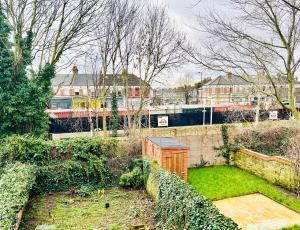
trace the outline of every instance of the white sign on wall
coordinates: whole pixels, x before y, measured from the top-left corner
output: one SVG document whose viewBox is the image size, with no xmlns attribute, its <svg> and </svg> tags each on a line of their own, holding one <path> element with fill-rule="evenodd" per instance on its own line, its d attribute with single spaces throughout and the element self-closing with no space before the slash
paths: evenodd
<svg viewBox="0 0 300 230">
<path fill-rule="evenodd" d="M 269 119 L 272 120 L 277 120 L 278 118 L 278 111 L 270 111 L 269 114 Z"/>
<path fill-rule="evenodd" d="M 158 127 L 168 127 L 168 116 L 159 116 L 158 119 Z"/>
</svg>

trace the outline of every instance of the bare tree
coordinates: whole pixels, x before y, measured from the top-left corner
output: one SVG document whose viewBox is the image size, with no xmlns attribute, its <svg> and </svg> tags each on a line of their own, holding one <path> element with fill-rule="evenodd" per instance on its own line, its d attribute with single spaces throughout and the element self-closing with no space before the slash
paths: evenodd
<svg viewBox="0 0 300 230">
<path fill-rule="evenodd" d="M 192 99 L 193 90 L 194 92 L 196 89 L 194 85 L 194 80 L 192 75 L 187 74 L 183 76 L 182 75 L 179 79 L 179 82 L 178 89 L 183 92 L 185 100 L 185 104 L 190 104 L 190 100 Z"/>
<path fill-rule="evenodd" d="M 101 82 L 102 114 L 102 128 L 104 132 L 104 135 L 107 135 L 107 118 L 106 114 L 107 112 L 106 108 L 107 100 L 107 83 L 106 85 L 108 75 L 109 67 L 112 60 L 112 56 L 115 52 L 113 51 L 114 47 L 113 41 L 114 37 L 114 29 L 115 5 L 113 1 L 109 0 L 104 8 L 103 14 L 99 16 L 98 20 L 99 22 L 97 26 L 96 34 L 97 38 L 97 46 L 99 47 L 99 51 L 101 58 Z"/>
<path fill-rule="evenodd" d="M 300 3 L 296 0 L 290 0 L 292 1 L 288 0 L 282 0 L 282 2 L 283 2 L 292 8 L 293 8 L 299 11 L 300 9 Z"/>
<path fill-rule="evenodd" d="M 298 1 L 245 0 L 244 0 L 230 0 L 231 5 L 238 11 L 235 16 L 228 18 L 212 10 L 207 18 L 198 18 L 203 30 L 209 34 L 209 42 L 207 42 L 205 48 L 201 53 L 189 52 L 194 62 L 205 66 L 211 69 L 227 73 L 231 73 L 242 78 L 255 86 L 258 91 L 273 98 L 284 108 L 290 111 L 295 118 L 299 120 L 300 116 L 295 105 L 295 84 L 296 78 L 295 74 L 299 68 L 300 58 L 298 50 L 299 46 L 300 30 L 300 13 L 296 7 L 290 7 L 299 5 Z M 286 84 L 289 104 L 284 104 L 280 95 L 281 88 L 285 88 Z M 266 85 L 271 86 L 272 91 L 267 92 L 263 89 Z M 263 72 L 263 79 L 257 80 L 258 76 L 255 74 Z"/>
<path fill-rule="evenodd" d="M 135 16 L 136 9 L 133 4 L 128 3 L 128 1 L 120 0 L 107 0 L 103 8 L 103 12 L 98 18 L 97 30 L 96 35 L 97 39 L 96 46 L 99 48 L 99 52 L 101 57 L 101 71 L 102 81 L 101 80 L 102 91 L 102 110 L 103 130 L 106 135 L 107 129 L 107 120 L 106 115 L 107 111 L 105 106 L 107 99 L 107 86 L 108 72 L 111 71 L 112 75 L 111 74 L 113 85 L 113 90 L 116 90 L 116 76 L 122 72 L 122 67 L 120 55 L 120 50 L 121 44 L 127 35 L 128 31 L 127 27 L 128 27 Z"/>
<path fill-rule="evenodd" d="M 180 66 L 183 62 L 184 53 L 181 48 L 184 42 L 185 36 L 176 30 L 170 21 L 165 8 L 150 5 L 146 7 L 140 20 L 140 24 L 138 34 L 136 56 L 135 54 L 136 61 L 135 65 L 140 79 L 140 104 L 135 113 L 134 124 L 138 124 L 141 129 L 141 121 L 145 104 L 145 100 L 151 85 L 163 71 Z"/>
<path fill-rule="evenodd" d="M 130 65 L 132 65 L 136 51 L 137 46 L 138 32 L 138 26 L 141 15 L 140 15 L 142 8 L 141 4 L 137 2 L 133 1 L 131 4 L 127 4 L 124 12 L 127 12 L 126 21 L 124 27 L 124 38 L 120 44 L 119 51 L 119 56 L 121 64 L 122 70 L 122 76 L 124 91 L 123 89 L 124 97 L 124 104 L 127 111 L 127 117 L 125 120 L 124 128 L 130 133 L 131 126 L 132 109 L 129 103 L 129 69 Z"/>
<path fill-rule="evenodd" d="M 3 0 L 3 7 L 12 28 L 15 58 L 16 72 L 18 72 L 17 66 L 22 62 L 24 57 L 23 49 L 24 44 L 23 39 L 29 40 L 30 47 L 26 47 L 31 50 L 33 59 L 32 62 L 40 68 L 46 64 L 56 65 L 65 52 L 79 47 L 90 40 L 87 36 L 95 25 L 94 14 L 100 10 L 102 4 L 95 0 Z"/>
</svg>

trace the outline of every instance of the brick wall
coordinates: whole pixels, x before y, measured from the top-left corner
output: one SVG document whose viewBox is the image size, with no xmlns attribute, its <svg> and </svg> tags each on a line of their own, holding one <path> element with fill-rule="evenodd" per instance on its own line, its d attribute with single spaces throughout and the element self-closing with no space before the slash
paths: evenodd
<svg viewBox="0 0 300 230">
<path fill-rule="evenodd" d="M 246 170 L 275 184 L 280 185 L 286 188 L 291 188 L 293 183 L 293 174 L 290 161 L 282 157 L 276 156 L 269 156 L 256 152 L 246 149 L 241 149 L 237 152 L 232 154 L 231 160 L 231 164 Z"/>
</svg>

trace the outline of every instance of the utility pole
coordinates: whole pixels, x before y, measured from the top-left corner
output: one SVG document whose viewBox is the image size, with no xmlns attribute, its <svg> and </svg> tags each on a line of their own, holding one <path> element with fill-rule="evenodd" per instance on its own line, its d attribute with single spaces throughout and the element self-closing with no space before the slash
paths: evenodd
<svg viewBox="0 0 300 230">
<path fill-rule="evenodd" d="M 149 122 L 149 129 L 151 129 L 151 107 L 149 105 L 149 112 L 148 110 L 149 114 L 149 118 L 148 116 Z"/>
<path fill-rule="evenodd" d="M 203 100 L 202 96 L 203 97 L 202 87 L 198 89 L 197 87 L 197 105 L 199 102 L 199 90 L 201 90 L 201 103 Z M 197 72 L 200 73 L 200 80 L 202 84 L 203 81 L 203 73 L 201 72 Z"/>
<path fill-rule="evenodd" d="M 204 126 L 206 122 L 205 121 L 206 105 L 207 104 L 204 104 L 203 115 L 203 126 Z"/>
<path fill-rule="evenodd" d="M 213 105 L 212 101 L 214 100 L 211 100 L 211 104 L 210 113 L 210 125 L 212 125 L 213 121 Z"/>
</svg>

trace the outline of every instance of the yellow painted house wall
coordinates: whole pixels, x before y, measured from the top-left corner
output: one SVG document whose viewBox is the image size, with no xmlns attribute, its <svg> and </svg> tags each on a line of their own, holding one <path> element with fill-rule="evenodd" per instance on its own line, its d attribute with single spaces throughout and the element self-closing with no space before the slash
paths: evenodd
<svg viewBox="0 0 300 230">
<path fill-rule="evenodd" d="M 73 98 L 72 101 L 72 108 L 75 109 L 99 109 L 101 106 L 101 102 L 100 98 Z"/>
</svg>

